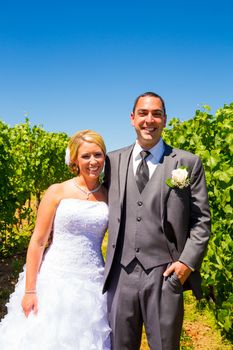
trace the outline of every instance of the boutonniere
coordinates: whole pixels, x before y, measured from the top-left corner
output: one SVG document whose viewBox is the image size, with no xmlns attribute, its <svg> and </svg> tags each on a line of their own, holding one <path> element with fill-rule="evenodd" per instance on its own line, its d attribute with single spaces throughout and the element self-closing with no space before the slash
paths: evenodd
<svg viewBox="0 0 233 350">
<path fill-rule="evenodd" d="M 172 188 L 178 187 L 178 188 L 182 189 L 185 187 L 189 186 L 190 182 L 188 175 L 187 167 L 183 166 L 173 170 L 172 173 L 172 177 L 167 179 L 166 182 L 167 185 Z"/>
</svg>

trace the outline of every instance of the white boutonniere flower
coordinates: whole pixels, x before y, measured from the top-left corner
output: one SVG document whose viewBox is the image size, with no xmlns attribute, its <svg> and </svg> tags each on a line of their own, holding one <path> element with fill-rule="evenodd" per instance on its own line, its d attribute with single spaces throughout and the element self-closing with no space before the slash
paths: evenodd
<svg viewBox="0 0 233 350">
<path fill-rule="evenodd" d="M 167 185 L 172 188 L 178 187 L 178 188 L 182 189 L 185 187 L 189 186 L 190 182 L 188 175 L 187 167 L 183 166 L 173 170 L 172 173 L 172 177 L 167 179 L 166 182 Z"/>
</svg>

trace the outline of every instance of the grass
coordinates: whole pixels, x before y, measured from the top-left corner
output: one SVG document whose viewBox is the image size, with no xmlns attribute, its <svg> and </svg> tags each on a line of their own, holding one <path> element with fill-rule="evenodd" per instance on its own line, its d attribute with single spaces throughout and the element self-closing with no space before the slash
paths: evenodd
<svg viewBox="0 0 233 350">
<path fill-rule="evenodd" d="M 184 293 L 185 297 L 185 313 L 182 336 L 181 337 L 181 350 L 232 350 L 233 348 L 232 344 L 221 336 L 220 330 L 218 329 L 216 325 L 214 316 L 211 310 L 206 305 L 202 310 L 198 307 L 198 303 L 190 291 Z M 149 347 L 147 343 L 145 332 L 143 334 L 140 350 L 149 350 Z"/>
<path fill-rule="evenodd" d="M 199 350 L 232 350 L 232 344 L 221 336 L 220 329 L 217 327 L 214 315 L 211 309 L 206 305 L 202 308 L 200 308 L 200 301 L 198 303 L 190 291 L 185 293 L 185 311 L 184 328 L 186 332 L 192 339 L 193 344 L 193 348 Z"/>
</svg>

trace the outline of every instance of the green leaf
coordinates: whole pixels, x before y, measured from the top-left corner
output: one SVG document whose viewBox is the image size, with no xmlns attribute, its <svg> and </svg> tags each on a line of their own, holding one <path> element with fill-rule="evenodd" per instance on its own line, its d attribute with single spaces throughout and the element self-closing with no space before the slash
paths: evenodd
<svg viewBox="0 0 233 350">
<path fill-rule="evenodd" d="M 173 186 L 171 178 L 167 178 L 169 179 L 166 179 L 166 183 L 169 187 L 174 188 L 174 184 Z"/>
</svg>

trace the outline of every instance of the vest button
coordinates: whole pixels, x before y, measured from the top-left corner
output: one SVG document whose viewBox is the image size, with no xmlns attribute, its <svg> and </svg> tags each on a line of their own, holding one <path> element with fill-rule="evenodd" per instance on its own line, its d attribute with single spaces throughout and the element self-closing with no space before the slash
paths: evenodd
<svg viewBox="0 0 233 350">
<path fill-rule="evenodd" d="M 139 205 L 137 206 L 142 206 L 144 204 L 140 201 L 139 200 L 137 204 Z"/>
<path fill-rule="evenodd" d="M 112 248 L 115 249 L 116 245 L 115 247 L 115 244 L 112 244 Z"/>
<path fill-rule="evenodd" d="M 136 253 L 138 253 L 140 249 L 139 248 L 135 248 Z"/>
<path fill-rule="evenodd" d="M 137 217 L 137 221 L 140 222 L 141 221 L 141 217 Z"/>
</svg>

